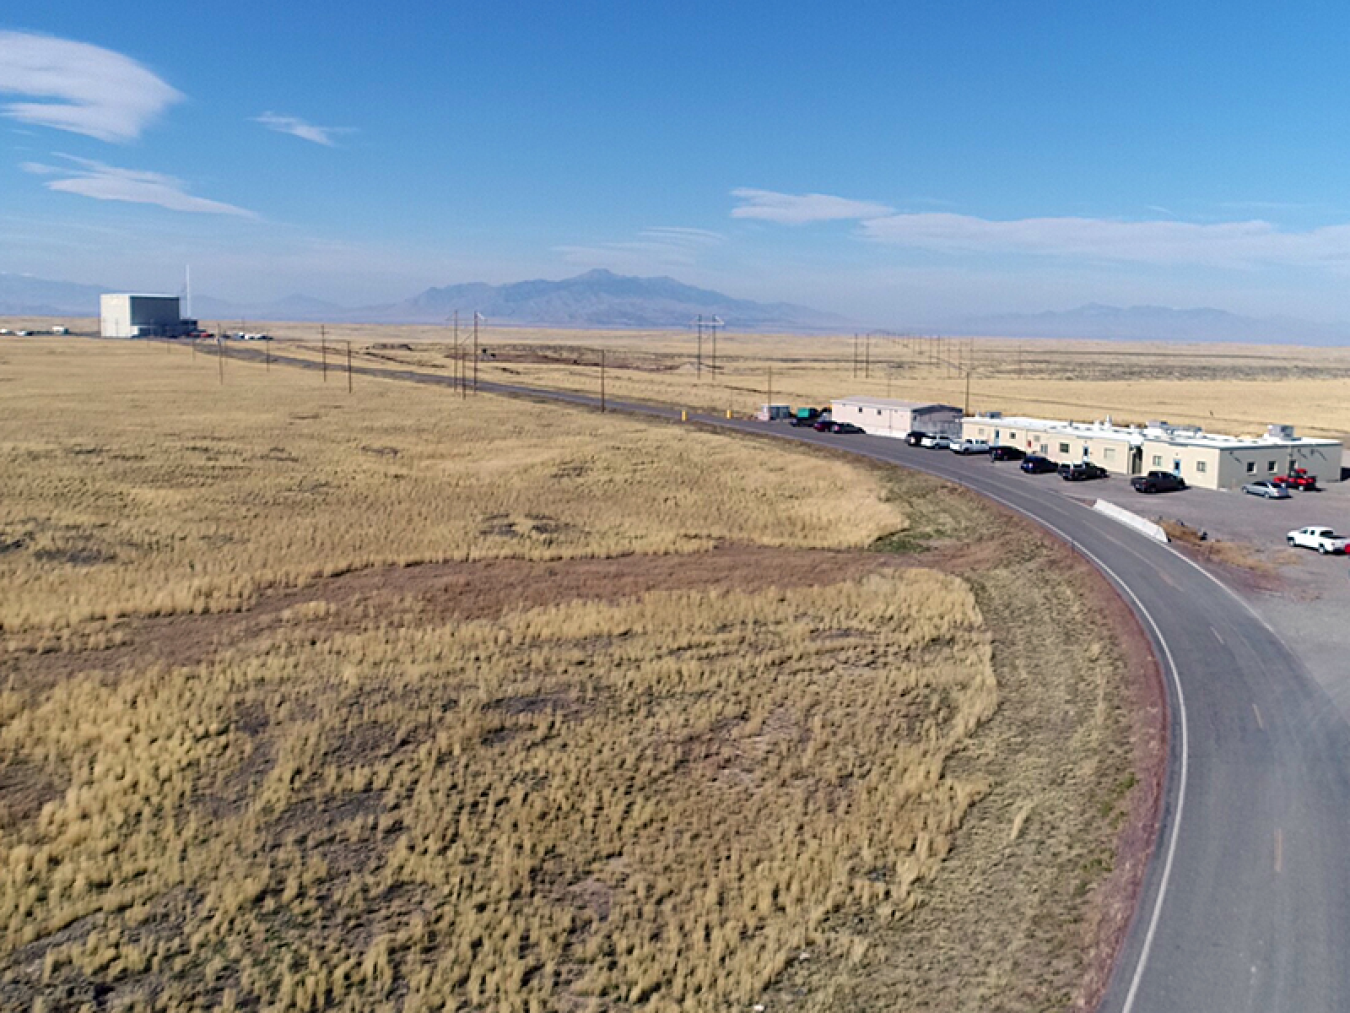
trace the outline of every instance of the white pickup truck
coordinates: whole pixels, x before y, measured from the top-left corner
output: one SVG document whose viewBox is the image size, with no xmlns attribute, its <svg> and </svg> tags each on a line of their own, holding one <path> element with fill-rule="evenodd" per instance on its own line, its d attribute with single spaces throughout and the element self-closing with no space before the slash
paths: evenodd
<svg viewBox="0 0 1350 1013">
<path fill-rule="evenodd" d="M 991 452 L 991 446 L 984 440 L 960 439 L 962 440 L 952 441 L 950 445 L 950 450 L 959 455 L 980 454 L 987 454 Z"/>
<path fill-rule="evenodd" d="M 1288 546 L 1314 549 L 1320 554 L 1346 554 L 1350 539 L 1338 536 L 1330 527 L 1309 526 L 1287 533 Z"/>
</svg>

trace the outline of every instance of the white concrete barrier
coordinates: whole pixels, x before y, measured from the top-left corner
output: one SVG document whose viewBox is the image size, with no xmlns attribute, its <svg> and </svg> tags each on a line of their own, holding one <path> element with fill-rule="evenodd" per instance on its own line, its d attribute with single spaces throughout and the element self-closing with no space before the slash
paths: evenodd
<svg viewBox="0 0 1350 1013">
<path fill-rule="evenodd" d="M 1139 516 L 1124 508 L 1099 498 L 1094 505 L 1094 509 L 1115 520 L 1141 533 L 1150 538 L 1163 543 L 1169 542 L 1169 538 L 1165 531 L 1158 525 Z"/>
</svg>

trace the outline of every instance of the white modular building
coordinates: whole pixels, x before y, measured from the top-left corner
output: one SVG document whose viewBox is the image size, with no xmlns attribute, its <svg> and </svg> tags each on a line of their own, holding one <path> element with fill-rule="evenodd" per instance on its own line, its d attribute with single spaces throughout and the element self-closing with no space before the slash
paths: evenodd
<svg viewBox="0 0 1350 1013">
<path fill-rule="evenodd" d="M 177 337 L 196 329 L 196 321 L 182 319 L 178 296 L 134 294 L 103 294 L 100 298 L 100 332 L 103 337 L 118 338 L 159 337 Z"/>
<path fill-rule="evenodd" d="M 1084 423 L 1003 415 L 993 412 L 963 419 L 962 436 L 996 445 L 1009 446 L 1062 463 L 1089 461 L 1111 472 L 1128 476 L 1154 471 L 1169 471 L 1182 477 L 1189 485 L 1212 489 L 1236 489 L 1253 480 L 1287 474 L 1293 468 L 1303 468 L 1323 483 L 1340 481 L 1344 446 L 1337 439 L 1297 437 L 1292 426 L 1271 425 L 1262 436 L 1243 437 L 1205 432 L 1200 427 L 1173 425 L 1159 421 L 1143 426 L 1118 426 L 1109 421 Z"/>
<path fill-rule="evenodd" d="M 963 412 L 960 408 L 948 405 L 868 396 L 852 396 L 832 401 L 831 411 L 833 420 L 855 424 L 869 434 L 903 438 L 912 431 L 921 431 L 937 435 L 958 436 L 961 430 Z"/>
</svg>

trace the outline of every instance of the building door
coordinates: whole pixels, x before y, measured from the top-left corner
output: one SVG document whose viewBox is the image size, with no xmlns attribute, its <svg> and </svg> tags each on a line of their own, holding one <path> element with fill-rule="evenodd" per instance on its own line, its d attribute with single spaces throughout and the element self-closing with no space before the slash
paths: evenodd
<svg viewBox="0 0 1350 1013">
<path fill-rule="evenodd" d="M 1174 459 L 1173 472 L 1175 475 L 1180 476 L 1181 472 L 1182 463 L 1180 459 Z"/>
<path fill-rule="evenodd" d="M 1133 475 L 1141 474 L 1142 469 L 1143 447 L 1131 447 L 1129 451 L 1128 474 Z"/>
</svg>

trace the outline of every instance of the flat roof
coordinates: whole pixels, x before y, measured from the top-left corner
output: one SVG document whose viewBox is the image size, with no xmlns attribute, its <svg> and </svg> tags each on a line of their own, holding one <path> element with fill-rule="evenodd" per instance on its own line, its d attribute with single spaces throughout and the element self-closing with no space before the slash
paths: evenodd
<svg viewBox="0 0 1350 1013">
<path fill-rule="evenodd" d="M 937 408 L 960 411 L 959 407 L 937 403 L 912 401 L 901 399 L 881 398 L 859 395 L 833 399 L 837 403 L 845 403 L 862 404 L 870 406 L 912 410 L 928 408 Z"/>
<path fill-rule="evenodd" d="M 1206 432 L 1199 428 L 1181 427 L 1124 427 L 1105 422 L 1085 423 L 1015 416 L 989 416 L 978 415 L 966 417 L 972 421 L 1009 428 L 1021 428 L 1073 437 L 1117 440 L 1139 445 L 1146 441 L 1224 449 L 1253 449 L 1295 446 L 1341 446 L 1340 441 L 1329 438 L 1303 437 L 1276 437 L 1268 435 L 1245 437 Z"/>
<path fill-rule="evenodd" d="M 145 299 L 169 299 L 178 300 L 182 297 L 175 295 L 167 295 L 148 293 L 102 293 L 101 296 L 126 298 Z"/>
</svg>

